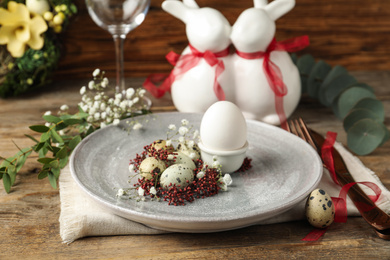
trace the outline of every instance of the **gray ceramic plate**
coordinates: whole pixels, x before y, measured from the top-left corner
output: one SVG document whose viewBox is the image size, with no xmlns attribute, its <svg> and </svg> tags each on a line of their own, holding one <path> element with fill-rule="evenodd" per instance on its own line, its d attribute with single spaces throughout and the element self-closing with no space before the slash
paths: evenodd
<svg viewBox="0 0 390 260">
<path fill-rule="evenodd" d="M 248 137 L 249 147 L 246 155 L 252 159 L 252 169 L 246 172 L 232 174 L 233 184 L 227 192 L 221 192 L 217 195 L 209 198 L 199 199 L 184 206 L 170 206 L 165 202 L 128 200 L 116 198 L 117 188 L 130 187 L 128 182 L 129 174 L 128 170 L 129 160 L 135 157 L 136 153 L 140 153 L 145 145 L 162 138 L 166 138 L 167 126 L 172 123 L 179 125 L 182 119 L 188 119 L 198 130 L 202 116 L 198 114 L 170 113 L 154 114 L 142 130 L 133 130 L 129 133 L 123 128 L 127 125 L 123 122 L 118 126 L 110 126 L 96 132 L 83 140 L 76 148 L 72 154 L 70 161 L 70 165 L 72 176 L 81 188 L 105 209 L 125 218 L 159 229 L 171 231 L 186 232 L 211 232 L 234 229 L 255 224 L 262 220 L 273 217 L 286 211 L 304 199 L 319 183 L 322 173 L 322 164 L 318 155 L 307 143 L 279 128 L 255 121 L 248 121 Z"/>
</svg>

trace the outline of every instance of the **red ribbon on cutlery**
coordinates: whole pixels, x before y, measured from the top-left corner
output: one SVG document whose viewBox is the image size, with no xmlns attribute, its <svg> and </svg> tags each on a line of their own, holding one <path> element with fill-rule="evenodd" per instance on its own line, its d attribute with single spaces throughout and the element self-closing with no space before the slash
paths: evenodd
<svg viewBox="0 0 390 260">
<path fill-rule="evenodd" d="M 201 59 L 203 59 L 212 67 L 216 66 L 213 88 L 214 92 L 219 101 L 225 100 L 225 94 L 221 86 L 218 81 L 218 78 L 222 73 L 225 69 L 224 62 L 218 58 L 229 56 L 229 48 L 219 52 L 215 53 L 209 51 L 201 52 L 196 49 L 191 45 L 189 46 L 191 53 L 180 55 L 172 51 L 166 55 L 166 59 L 174 66 L 175 66 L 169 75 L 167 76 L 163 74 L 155 74 L 148 77 L 144 82 L 143 87 L 150 92 L 153 96 L 157 98 L 161 98 L 166 92 L 170 91 L 172 85 L 177 78 L 181 76 L 188 71 L 198 65 Z M 158 87 L 156 82 L 161 82 L 162 80 L 164 82 Z"/>
<path fill-rule="evenodd" d="M 381 194 L 381 190 L 376 184 L 371 182 L 364 181 L 362 182 L 354 182 L 343 185 L 341 189 L 338 197 L 331 197 L 335 207 L 335 215 L 334 222 L 339 223 L 343 223 L 347 222 L 347 206 L 346 201 L 348 192 L 350 188 L 357 184 L 361 184 L 366 186 L 370 188 L 376 195 L 368 195 L 372 202 L 376 202 L 379 198 Z M 331 176 L 334 183 L 341 186 L 337 179 L 335 171 L 334 162 L 332 151 L 334 148 L 334 144 L 336 140 L 337 133 L 328 131 L 325 140 L 321 149 L 321 156 L 323 161 Z M 302 241 L 317 241 L 321 236 L 325 234 L 326 229 L 315 229 L 306 236 Z M 373 206 L 363 203 L 357 205 L 360 210 L 367 211 L 371 210 Z"/>
<path fill-rule="evenodd" d="M 259 59 L 263 58 L 263 70 L 267 78 L 270 87 L 275 95 L 275 109 L 280 121 L 282 129 L 286 129 L 286 117 L 283 104 L 283 98 L 288 92 L 287 88 L 283 80 L 283 77 L 280 68 L 276 64 L 271 61 L 270 56 L 271 52 L 276 51 L 280 51 L 295 52 L 301 50 L 309 45 L 309 39 L 307 35 L 297 37 L 278 42 L 274 38 L 267 48 L 265 52 L 262 51 L 250 53 L 247 53 L 236 50 L 237 55 L 245 59 Z"/>
</svg>

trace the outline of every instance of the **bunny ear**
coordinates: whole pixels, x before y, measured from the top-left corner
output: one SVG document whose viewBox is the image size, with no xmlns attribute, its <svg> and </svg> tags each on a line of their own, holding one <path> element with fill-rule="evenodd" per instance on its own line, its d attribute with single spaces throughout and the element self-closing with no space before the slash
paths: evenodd
<svg viewBox="0 0 390 260">
<path fill-rule="evenodd" d="M 167 0 L 162 3 L 162 9 L 168 13 L 172 15 L 185 23 L 186 23 L 188 19 L 188 15 L 189 7 L 186 6 L 183 2 L 176 0 Z"/>
<path fill-rule="evenodd" d="M 198 9 L 199 7 L 195 0 L 183 0 L 183 2 L 186 6 L 191 8 Z"/>
<path fill-rule="evenodd" d="M 288 12 L 295 6 L 295 0 L 275 0 L 269 4 L 265 7 L 265 9 L 268 13 L 271 19 L 275 21 Z"/>
<path fill-rule="evenodd" d="M 267 6 L 268 2 L 268 0 L 253 0 L 254 6 L 256 8 L 262 8 L 266 6 Z"/>
</svg>

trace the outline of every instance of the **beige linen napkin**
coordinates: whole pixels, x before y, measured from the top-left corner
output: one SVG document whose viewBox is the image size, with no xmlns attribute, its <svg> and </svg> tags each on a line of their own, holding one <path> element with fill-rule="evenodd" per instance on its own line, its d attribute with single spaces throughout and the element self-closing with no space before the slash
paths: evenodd
<svg viewBox="0 0 390 260">
<path fill-rule="evenodd" d="M 61 205 L 60 222 L 60 234 L 64 243 L 70 243 L 77 239 L 84 237 L 91 236 L 126 235 L 149 234 L 157 234 L 166 233 L 166 231 L 157 230 L 144 225 L 118 216 L 104 210 L 85 194 L 77 185 L 70 173 L 68 166 L 62 170 L 59 181 Z M 382 184 L 377 176 L 369 169 L 364 166 L 361 161 L 346 150 L 341 144 L 336 142 L 334 147 L 338 150 L 344 159 L 352 175 L 357 182 L 366 181 L 373 182 L 379 186 L 382 191 L 382 193 L 376 204 L 387 213 L 390 214 L 390 193 Z M 290 210 L 280 215 L 269 220 L 262 221 L 257 224 L 265 224 L 286 222 L 305 218 L 304 211 L 305 201 L 303 201 Z M 340 189 L 340 187 L 333 183 L 327 170 L 325 169 L 322 179 L 318 187 L 324 189 L 331 197 L 338 197 Z M 348 197 L 347 203 L 348 211 L 348 216 L 359 216 L 358 211 Z M 363 185 L 359 185 L 368 194 L 374 194 L 370 189 Z"/>
</svg>

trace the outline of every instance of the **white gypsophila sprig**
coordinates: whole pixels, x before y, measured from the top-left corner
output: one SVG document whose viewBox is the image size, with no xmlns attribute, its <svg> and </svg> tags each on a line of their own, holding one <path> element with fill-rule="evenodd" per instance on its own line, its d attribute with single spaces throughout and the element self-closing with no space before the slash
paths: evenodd
<svg viewBox="0 0 390 260">
<path fill-rule="evenodd" d="M 198 138 L 199 132 L 198 130 L 193 130 L 193 127 L 187 119 L 182 119 L 181 122 L 180 126 L 176 126 L 175 124 L 168 124 L 167 140 L 169 140 L 170 144 L 175 143 L 173 142 L 179 143 L 183 145 L 185 145 L 191 148 L 193 147 L 197 138 Z"/>
<path fill-rule="evenodd" d="M 102 128 L 110 124 L 118 125 L 121 119 L 128 117 L 135 113 L 147 108 L 142 99 L 145 93 L 145 89 L 137 89 L 129 88 L 123 93 L 117 93 L 111 98 L 106 92 L 109 81 L 107 77 L 105 77 L 105 72 L 99 69 L 95 69 L 92 74 L 93 78 L 88 84 L 88 87 L 84 86 L 79 90 L 82 97 L 79 106 L 84 112 L 88 113 L 87 122 L 92 126 L 96 128 L 100 127 Z M 136 124 L 134 129 L 140 129 L 141 125 Z"/>
</svg>

